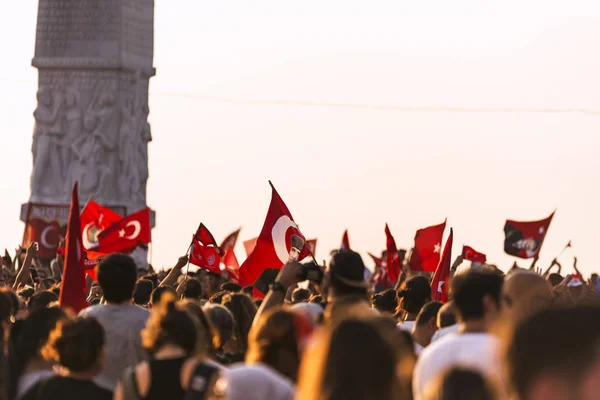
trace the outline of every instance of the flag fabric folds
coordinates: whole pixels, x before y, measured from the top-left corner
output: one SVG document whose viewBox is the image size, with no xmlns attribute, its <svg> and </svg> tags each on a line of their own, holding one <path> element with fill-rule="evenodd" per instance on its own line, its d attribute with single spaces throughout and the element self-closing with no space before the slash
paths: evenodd
<svg viewBox="0 0 600 400">
<path fill-rule="evenodd" d="M 128 251 L 140 245 L 151 243 L 150 212 L 147 208 L 130 215 L 109 227 L 98 235 L 98 246 L 94 250 L 98 252 L 107 254 Z"/>
<path fill-rule="evenodd" d="M 485 254 L 478 252 L 471 247 L 467 246 L 463 246 L 462 255 L 464 259 L 464 260 L 481 263 L 485 263 L 487 260 L 487 258 Z"/>
<path fill-rule="evenodd" d="M 347 228 L 344 232 L 341 245 L 340 247 L 340 251 L 347 251 L 351 250 L 350 247 L 348 232 Z"/>
<path fill-rule="evenodd" d="M 386 237 L 387 259 L 387 279 L 389 283 L 393 285 L 396 283 L 401 272 L 401 262 L 397 247 L 394 238 L 391 233 L 387 223 L 386 222 L 385 231 Z"/>
<path fill-rule="evenodd" d="M 85 274 L 84 269 L 84 253 L 82 249 L 81 238 L 80 212 L 78 194 L 78 185 L 76 182 L 73 187 L 67 228 L 66 239 L 64 269 L 59 299 L 59 307 L 70 308 L 77 313 L 88 306 L 85 294 L 86 290 Z"/>
<path fill-rule="evenodd" d="M 550 224 L 554 215 L 554 211 L 550 216 L 545 219 L 538 221 L 522 222 L 511 220 L 507 220 L 504 229 L 505 234 L 504 249 L 507 254 L 524 259 L 531 258 L 538 256 Z"/>
<path fill-rule="evenodd" d="M 226 254 L 230 248 L 234 249 L 238 239 L 241 228 L 240 228 L 235 231 L 231 233 L 223 240 L 219 246 L 218 246 L 222 253 Z"/>
<path fill-rule="evenodd" d="M 86 250 L 95 249 L 98 245 L 98 235 L 112 225 L 122 220 L 122 216 L 108 208 L 100 205 L 91 199 L 85 206 L 80 217 L 82 232 L 82 241 L 83 245 Z"/>
<path fill-rule="evenodd" d="M 223 263 L 230 279 L 234 283 L 239 284 L 239 270 L 240 266 L 233 250 L 233 248 L 229 248 L 225 254 L 223 259 Z"/>
<path fill-rule="evenodd" d="M 450 275 L 451 264 L 452 262 L 451 257 L 452 257 L 451 253 L 453 241 L 453 231 L 451 227 L 449 236 L 446 242 L 442 256 L 431 282 L 432 300 L 437 301 L 446 302 L 448 299 L 448 286 Z"/>
<path fill-rule="evenodd" d="M 205 269 L 212 273 L 221 274 L 220 266 L 221 258 L 224 255 L 217 245 L 213 235 L 201 222 L 194 236 L 191 247 L 189 260 L 192 264 Z"/>
<path fill-rule="evenodd" d="M 409 262 L 410 267 L 412 271 L 434 272 L 439 264 L 443 234 L 446 224 L 446 220 L 444 223 L 418 230 L 416 233 L 414 241 L 415 243 Z"/>
</svg>

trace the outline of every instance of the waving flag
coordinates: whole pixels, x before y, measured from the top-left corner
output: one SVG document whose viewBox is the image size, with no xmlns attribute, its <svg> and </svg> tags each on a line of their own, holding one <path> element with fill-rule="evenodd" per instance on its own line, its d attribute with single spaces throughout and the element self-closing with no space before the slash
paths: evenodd
<svg viewBox="0 0 600 400">
<path fill-rule="evenodd" d="M 91 199 L 86 205 L 83 210 L 80 217 L 82 230 L 82 241 L 83 245 L 86 250 L 95 249 L 98 245 L 98 234 L 124 218 L 122 216 L 108 208 L 100 205 Z"/>
<path fill-rule="evenodd" d="M 225 254 L 223 261 L 223 263 L 231 281 L 234 283 L 239 284 L 239 269 L 240 267 L 238 261 L 232 248 L 229 249 Z"/>
<path fill-rule="evenodd" d="M 201 222 L 194 236 L 190 256 L 190 263 L 191 263 L 199 267 L 220 275 L 220 261 L 223 254 L 217 245 L 213 235 Z"/>
<path fill-rule="evenodd" d="M 531 258 L 538 256 L 550 224 L 554 215 L 554 211 L 548 218 L 539 221 L 521 222 L 511 220 L 507 220 L 504 228 L 505 236 L 504 249 L 507 254 L 524 259 Z"/>
<path fill-rule="evenodd" d="M 253 251 L 240 268 L 240 284 L 245 285 L 254 285 L 255 289 L 262 293 L 267 293 L 269 285 L 276 275 L 279 269 L 290 260 L 301 260 L 309 254 L 305 245 L 306 239 L 300 232 L 289 210 L 271 183 L 272 191 L 271 201 L 264 224 Z"/>
<path fill-rule="evenodd" d="M 444 248 L 444 250 L 439 264 L 431 281 L 432 299 L 435 301 L 447 302 L 448 298 L 448 283 L 450 276 L 451 262 L 452 264 L 451 253 L 453 241 L 453 231 L 451 227 L 449 236 Z"/>
<path fill-rule="evenodd" d="M 128 251 L 140 245 L 144 245 L 151 242 L 150 214 L 148 207 L 122 219 L 105 230 L 98 235 L 98 245 L 95 251 L 107 254 Z"/>
<path fill-rule="evenodd" d="M 442 224 L 421 229 L 417 231 L 414 240 L 415 244 L 409 263 L 411 270 L 415 271 L 434 272 L 439 264 L 443 234 L 447 222 L 442 223 Z"/>
<path fill-rule="evenodd" d="M 391 233 L 386 222 L 385 231 L 386 237 L 387 259 L 387 278 L 389 283 L 394 284 L 396 283 L 401 272 L 401 262 L 399 253 L 396 245 L 395 240 Z"/>
<path fill-rule="evenodd" d="M 235 231 L 229 234 L 221 243 L 219 247 L 222 253 L 227 253 L 230 248 L 234 249 L 238 239 L 241 228 L 240 228 Z"/>
<path fill-rule="evenodd" d="M 64 270 L 59 298 L 59 303 L 60 307 L 70 308 L 77 313 L 88 306 L 85 295 L 86 289 L 84 266 L 84 256 L 81 243 L 81 231 L 78 192 L 78 186 L 76 182 L 73 188 L 67 229 L 66 238 L 66 246 Z"/>
<path fill-rule="evenodd" d="M 465 260 L 475 262 L 481 263 L 485 263 L 487 260 L 486 255 L 482 253 L 480 253 L 476 251 L 472 248 L 468 246 L 463 246 L 463 248 L 462 255 Z"/>
<path fill-rule="evenodd" d="M 345 230 L 343 235 L 342 242 L 340 247 L 340 251 L 349 251 L 350 249 L 350 245 L 349 241 L 348 230 Z"/>
</svg>

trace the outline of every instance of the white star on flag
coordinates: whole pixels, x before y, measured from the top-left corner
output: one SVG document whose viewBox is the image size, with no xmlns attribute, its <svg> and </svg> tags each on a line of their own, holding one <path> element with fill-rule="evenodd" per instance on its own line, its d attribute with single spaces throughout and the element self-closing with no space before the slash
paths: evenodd
<svg viewBox="0 0 600 400">
<path fill-rule="evenodd" d="M 442 244 L 438 243 L 434 246 L 434 253 L 440 253 L 441 249 L 441 245 Z"/>
<path fill-rule="evenodd" d="M 544 227 L 540 227 L 539 229 L 539 233 L 542 234 L 545 232 L 545 228 Z"/>
<path fill-rule="evenodd" d="M 126 233 L 124 229 L 123 229 L 119 231 L 119 236 L 120 238 L 124 238 L 125 237 L 125 233 Z"/>
</svg>

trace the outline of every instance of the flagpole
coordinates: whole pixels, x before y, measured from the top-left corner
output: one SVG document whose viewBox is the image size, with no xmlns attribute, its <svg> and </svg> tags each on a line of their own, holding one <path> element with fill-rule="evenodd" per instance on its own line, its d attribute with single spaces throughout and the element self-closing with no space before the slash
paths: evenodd
<svg viewBox="0 0 600 400">
<path fill-rule="evenodd" d="M 566 250 L 568 248 L 572 247 L 571 242 L 570 240 L 567 244 L 560 252 L 555 258 L 558 259 Z"/>
<path fill-rule="evenodd" d="M 194 240 L 196 236 L 196 234 L 195 233 L 192 238 L 192 240 L 185 254 L 186 254 L 186 257 L 189 254 L 192 247 L 194 243 Z M 189 256 L 188 259 L 186 268 L 186 272 L 185 276 L 184 281 L 187 280 L 189 271 L 190 260 Z M 197 229 L 197 231 L 196 233 L 199 231 Z"/>
<path fill-rule="evenodd" d="M 28 202 L 27 205 L 27 211 L 26 215 L 25 226 L 22 239 L 21 245 L 23 245 L 24 242 L 26 237 L 27 232 L 27 228 L 28 228 L 31 216 L 32 208 L 33 208 L 31 202 Z"/>
</svg>

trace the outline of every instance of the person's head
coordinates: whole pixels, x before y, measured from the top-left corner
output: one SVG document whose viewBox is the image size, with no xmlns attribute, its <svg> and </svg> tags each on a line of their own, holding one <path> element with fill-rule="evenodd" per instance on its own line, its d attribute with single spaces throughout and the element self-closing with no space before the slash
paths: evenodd
<svg viewBox="0 0 600 400">
<path fill-rule="evenodd" d="M 50 291 L 42 291 L 36 293 L 29 299 L 28 304 L 28 308 L 30 312 L 48 307 L 52 303 L 58 301 L 58 296 L 54 293 Z"/>
<path fill-rule="evenodd" d="M 13 313 L 14 306 L 8 294 L 4 291 L 0 291 L 0 345 L 4 344 L 10 331 L 11 318 L 14 318 Z"/>
<path fill-rule="evenodd" d="M 204 289 L 206 297 L 209 298 L 213 295 L 220 291 L 220 287 L 222 283 L 222 279 L 220 275 L 216 273 L 208 271 L 204 277 Z"/>
<path fill-rule="evenodd" d="M 147 306 L 150 302 L 153 289 L 153 285 L 152 281 L 144 279 L 139 279 L 135 285 L 133 296 L 133 300 L 134 304 L 141 306 Z"/>
<path fill-rule="evenodd" d="M 338 297 L 334 302 L 328 303 L 325 309 L 323 317 L 324 323 L 329 324 L 336 324 L 345 319 L 352 318 L 367 317 L 371 317 L 379 313 L 371 307 L 369 303 L 365 298 L 366 297 L 351 295 Z"/>
<path fill-rule="evenodd" d="M 443 303 L 435 301 L 427 303 L 423 306 L 416 319 L 413 332 L 417 336 L 422 346 L 428 346 L 433 336 L 437 330 L 437 317 Z"/>
<path fill-rule="evenodd" d="M 409 398 L 414 358 L 410 342 L 396 327 L 395 321 L 391 318 L 375 316 L 370 318 L 358 319 L 346 319 L 321 332 L 315 339 L 302 361 L 298 390 L 299 398 L 308 400 L 335 399 L 373 399 L 390 400 L 400 398 Z"/>
<path fill-rule="evenodd" d="M 158 287 L 160 283 L 160 279 L 158 278 L 157 274 L 153 273 L 147 273 L 141 278 L 152 282 L 153 288 L 154 289 Z"/>
<path fill-rule="evenodd" d="M 344 251 L 335 254 L 325 275 L 325 279 L 328 283 L 329 287 L 329 296 L 334 299 L 337 297 L 349 295 L 356 295 L 366 298 L 368 292 L 369 284 L 364 279 L 365 266 L 361 257 L 358 253 L 351 251 Z"/>
<path fill-rule="evenodd" d="M 561 283 L 564 278 L 558 273 L 553 273 L 549 274 L 547 279 L 551 286 L 554 287 Z"/>
<path fill-rule="evenodd" d="M 376 293 L 372 295 L 371 300 L 372 307 L 376 309 L 380 312 L 395 315 L 398 304 L 398 300 L 397 295 L 395 290 L 391 289 L 388 289 L 381 292 Z"/>
<path fill-rule="evenodd" d="M 292 293 L 291 299 L 291 303 L 294 304 L 300 303 L 308 301 L 311 295 L 311 293 L 308 289 L 300 288 L 296 288 Z"/>
<path fill-rule="evenodd" d="M 292 235 L 291 240 L 291 246 L 289 254 L 289 261 L 298 261 L 300 255 L 304 247 L 305 242 L 304 241 L 300 236 L 296 235 Z"/>
<path fill-rule="evenodd" d="M 202 297 L 203 291 L 202 284 L 196 279 L 188 279 L 185 284 L 185 288 L 183 294 L 183 298 L 190 299 L 198 300 Z"/>
<path fill-rule="evenodd" d="M 212 303 L 207 303 L 202 309 L 217 332 L 216 349 L 222 349 L 232 338 L 234 333 L 235 321 L 232 313 L 225 307 L 221 305 Z"/>
<path fill-rule="evenodd" d="M 514 318 L 522 318 L 550 306 L 553 298 L 551 287 L 548 281 L 541 276 L 531 271 L 517 271 L 506 276 L 502 291 L 503 308 Z"/>
<path fill-rule="evenodd" d="M 150 300 L 150 308 L 157 306 L 165 295 L 174 297 L 176 299 L 177 295 L 176 291 L 172 288 L 168 286 L 159 286 L 152 292 Z"/>
<path fill-rule="evenodd" d="M 225 291 L 221 291 L 212 295 L 208 300 L 208 302 L 216 304 L 222 304 L 223 298 L 225 296 L 229 294 L 229 293 Z"/>
<path fill-rule="evenodd" d="M 120 254 L 114 254 L 107 257 L 101 261 L 97 268 L 97 278 L 104 294 L 104 298 L 108 303 L 119 304 L 131 301 L 137 278 L 136 264 L 132 258 L 128 256 Z"/>
<path fill-rule="evenodd" d="M 51 308 L 42 308 L 32 311 L 26 319 L 22 321 L 21 327 L 18 332 L 13 330 L 10 339 L 13 346 L 15 357 L 9 370 L 10 376 L 9 397 L 13 399 L 16 394 L 17 383 L 21 375 L 25 370 L 30 362 L 36 358 L 42 358 L 41 351 L 45 345 L 51 332 L 54 330 L 58 322 L 67 318 L 66 313 L 61 309 L 57 307 Z"/>
<path fill-rule="evenodd" d="M 89 317 L 79 317 L 74 319 L 61 321 L 50 335 L 48 342 L 42 351 L 43 356 L 48 360 L 54 362 L 64 369 L 71 372 L 85 374 L 91 379 L 102 371 L 104 359 L 104 350 L 105 338 L 104 331 L 101 325 L 95 318 Z"/>
<path fill-rule="evenodd" d="M 234 329 L 234 337 L 238 352 L 243 353 L 247 352 L 248 342 L 248 336 L 253 323 L 254 318 L 257 312 L 257 308 L 250 298 L 243 294 L 233 294 L 226 294 L 223 298 L 222 305 L 226 307 L 232 314 L 235 322 Z"/>
<path fill-rule="evenodd" d="M 154 307 L 144 329 L 141 334 L 143 346 L 148 352 L 152 356 L 166 346 L 175 346 L 181 349 L 189 356 L 193 355 L 197 348 L 197 327 L 191 314 L 177 305 L 172 298 L 166 298 L 158 306 Z"/>
<path fill-rule="evenodd" d="M 297 377 L 300 359 L 299 348 L 299 344 L 296 337 L 296 329 L 300 329 L 300 316 L 295 314 L 291 311 L 275 308 L 260 316 L 260 320 L 252 327 L 249 337 L 248 350 L 246 357 L 247 364 L 262 363 L 268 365 L 283 375 L 295 381 Z"/>
<path fill-rule="evenodd" d="M 584 400 L 598 399 L 598 384 L 600 377 L 600 307 L 580 306 L 565 309 L 547 309 L 525 319 L 518 323 L 513 334 L 505 344 L 506 350 L 505 357 L 508 371 L 507 375 L 514 391 L 520 399 L 535 400 L 573 399 Z"/>
<path fill-rule="evenodd" d="M 437 321 L 437 325 L 438 329 L 442 329 L 457 324 L 456 315 L 456 309 L 455 305 L 453 301 L 449 301 L 444 304 L 441 308 L 438 313 Z"/>
<path fill-rule="evenodd" d="M 197 346 L 199 356 L 214 357 L 218 343 L 215 343 L 215 340 L 218 340 L 218 333 L 205 313 L 197 300 L 186 299 L 179 302 L 180 307 L 188 312 L 196 319 L 198 332 L 198 342 Z"/>
<path fill-rule="evenodd" d="M 454 294 L 454 300 L 457 310 L 457 314 L 462 322 L 475 322 L 477 321 L 487 323 L 494 321 L 498 316 L 501 306 L 501 295 L 504 277 L 494 273 L 474 271 L 471 271 L 463 275 L 454 278 L 452 282 L 452 291 Z"/>
<path fill-rule="evenodd" d="M 419 313 L 422 307 L 432 299 L 431 288 L 428 279 L 423 276 L 414 276 L 403 283 L 397 294 L 399 300 L 398 305 L 398 311 L 402 311 L 408 314 L 415 316 Z"/>
<path fill-rule="evenodd" d="M 426 392 L 424 400 L 493 400 L 497 398 L 493 388 L 479 372 L 473 370 L 457 367 L 453 367 L 447 371 L 435 381 L 434 385 L 430 386 Z"/>
<path fill-rule="evenodd" d="M 220 288 L 222 290 L 220 291 L 225 291 L 233 293 L 238 293 L 242 291 L 242 287 L 239 285 L 235 283 L 231 282 L 225 282 L 227 283 L 223 283 Z"/>
</svg>

